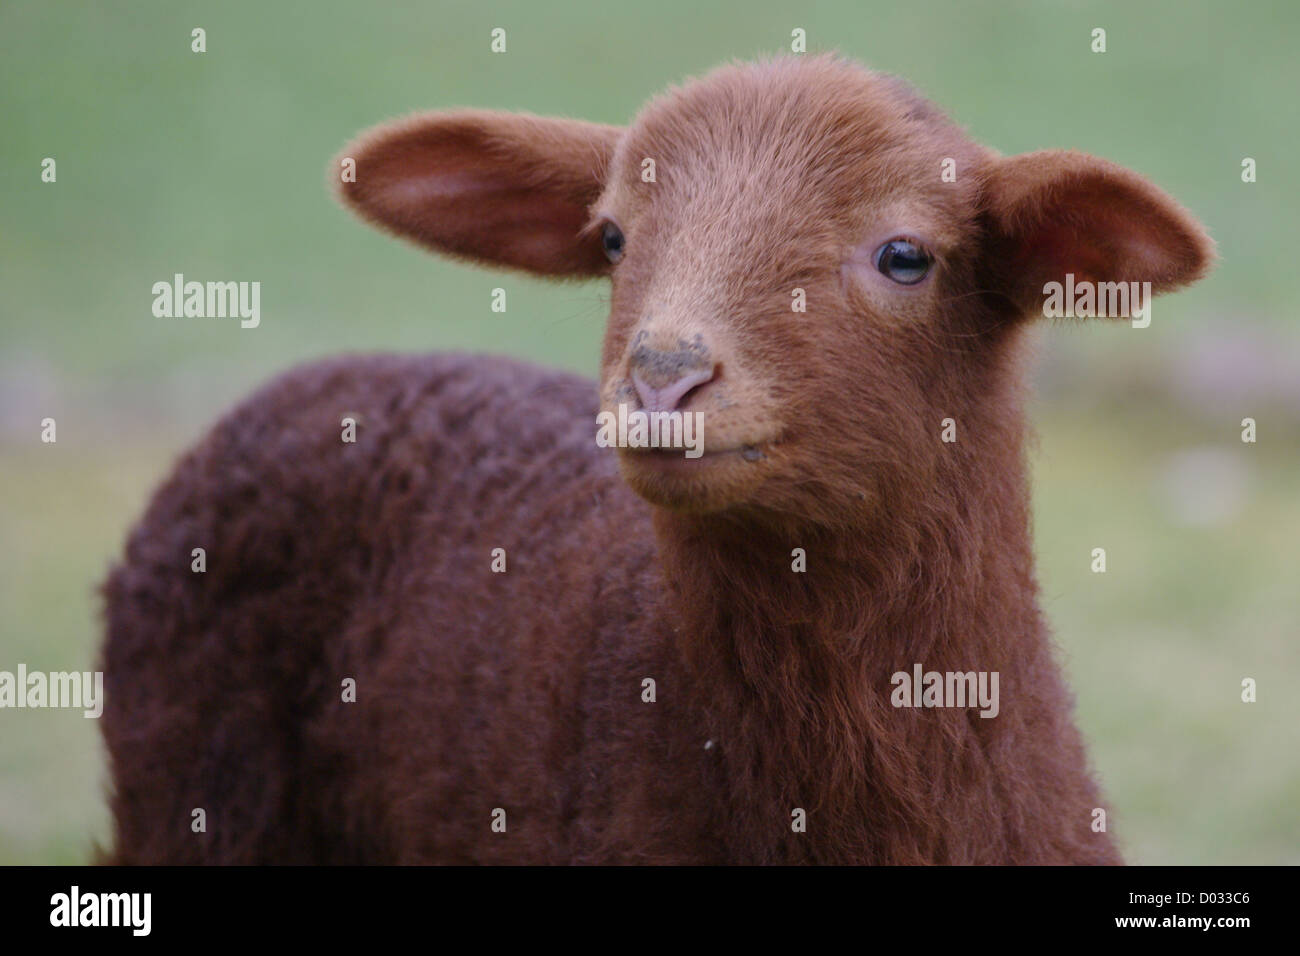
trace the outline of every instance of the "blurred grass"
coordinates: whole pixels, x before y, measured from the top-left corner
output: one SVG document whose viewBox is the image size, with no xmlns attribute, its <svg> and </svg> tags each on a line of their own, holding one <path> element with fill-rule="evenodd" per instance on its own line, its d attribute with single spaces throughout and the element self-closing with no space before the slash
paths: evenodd
<svg viewBox="0 0 1300 956">
<path fill-rule="evenodd" d="M 1297 436 L 1294 405 L 1225 407 L 1218 421 L 1108 369 L 1166 370 L 1187 335 L 1268 334 L 1294 354 L 1300 275 L 1279 253 L 1291 251 L 1300 202 L 1290 176 L 1297 150 L 1295 41 L 1300 8 L 1288 3 L 855 2 L 622 4 L 253 2 L 88 4 L 8 2 L 0 10 L 0 162 L 5 184 L 0 225 L 0 669 L 90 667 L 98 638 L 93 589 L 170 461 L 216 414 L 259 380 L 297 361 L 346 350 L 462 348 L 499 351 L 593 374 L 607 298 L 602 285 L 552 285 L 438 261 L 353 222 L 327 194 L 327 163 L 359 129 L 410 110 L 468 104 L 625 122 L 651 93 L 729 58 L 779 52 L 802 26 L 813 50 L 833 48 L 908 78 L 984 141 L 1006 152 L 1075 146 L 1135 168 L 1168 189 L 1211 227 L 1223 261 L 1208 281 L 1156 304 L 1152 329 L 1050 327 L 1036 419 L 1036 529 L 1046 610 L 1058 631 L 1117 829 L 1135 862 L 1300 862 L 1297 622 Z M 68 712 L 0 712 L 0 863 L 80 861 L 105 833 L 104 776 L 94 722 Z M 1209 444 L 1242 456 L 1251 481 L 1242 509 L 1217 526 L 1182 527 L 1165 508 L 1162 471 L 1171 453 Z M 262 327 L 243 331 L 234 320 L 166 320 L 151 316 L 151 284 L 174 274 L 262 282 Z M 1260 444 L 1240 445 L 1235 424 L 1248 413 L 1262 417 Z M 39 444 L 39 420 L 58 419 L 59 444 Z M 488 32 L 507 28 L 509 53 L 489 54 Z M 1259 680 L 1260 702 L 1240 704 L 1240 679 Z M 1092 27 L 1107 28 L 1109 53 L 1087 51 Z M 508 288 L 510 312 L 489 312 L 492 287 Z M 1259 161 L 1259 183 L 1240 183 L 1241 157 Z M 1090 573 L 1090 550 L 1107 547 L 1109 572 Z M 208 53 L 190 53 L 190 29 L 207 29 Z M 44 156 L 58 160 L 58 184 L 39 182 Z"/>
</svg>

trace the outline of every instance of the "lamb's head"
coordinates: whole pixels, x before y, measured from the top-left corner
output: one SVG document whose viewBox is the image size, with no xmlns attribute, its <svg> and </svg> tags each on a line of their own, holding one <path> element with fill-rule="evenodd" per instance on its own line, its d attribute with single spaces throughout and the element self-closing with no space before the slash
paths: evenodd
<svg viewBox="0 0 1300 956">
<path fill-rule="evenodd" d="M 834 523 L 889 509 L 894 496 L 925 485 L 942 465 L 944 419 L 978 421 L 981 408 L 1005 417 L 1014 377 L 1006 347 L 1025 317 L 1043 311 L 1047 283 L 1150 283 L 1156 293 L 1202 275 L 1213 252 L 1201 227 L 1169 197 L 1136 174 L 1084 154 L 1050 151 L 1003 158 L 973 142 L 905 84 L 832 57 L 792 57 L 727 67 L 654 100 L 628 128 L 482 111 L 426 114 L 380 128 L 347 151 L 342 196 L 368 219 L 444 253 L 551 276 L 609 276 L 613 286 L 602 360 L 601 403 L 625 446 L 618 449 L 623 473 L 634 489 L 655 504 L 695 512 L 737 510 Z M 657 436 L 689 447 L 643 447 Z"/>
</svg>

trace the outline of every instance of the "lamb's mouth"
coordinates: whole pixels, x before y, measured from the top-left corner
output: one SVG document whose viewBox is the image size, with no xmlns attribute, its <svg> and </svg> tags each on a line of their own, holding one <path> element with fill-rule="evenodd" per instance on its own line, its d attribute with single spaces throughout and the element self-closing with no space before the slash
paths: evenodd
<svg viewBox="0 0 1300 956">
<path fill-rule="evenodd" d="M 710 465 L 731 462 L 746 464 L 756 464 L 767 458 L 767 452 L 762 442 L 731 445 L 723 448 L 703 448 L 700 454 L 691 457 L 688 453 L 691 449 L 680 447 L 621 447 L 619 451 L 623 461 L 657 470 L 685 472 Z"/>
</svg>

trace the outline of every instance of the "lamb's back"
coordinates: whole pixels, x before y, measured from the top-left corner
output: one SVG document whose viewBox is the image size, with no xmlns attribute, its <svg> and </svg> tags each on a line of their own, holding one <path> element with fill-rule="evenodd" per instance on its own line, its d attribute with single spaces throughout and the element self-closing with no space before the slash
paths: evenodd
<svg viewBox="0 0 1300 956">
<path fill-rule="evenodd" d="M 595 447 L 596 390 L 591 381 L 506 360 L 443 355 L 349 357 L 306 365 L 273 381 L 223 418 L 160 487 L 106 585 L 105 734 L 114 768 L 119 856 L 149 860 L 445 858 L 457 852 L 444 839 L 412 853 L 409 821 L 374 817 L 372 807 L 395 806 L 416 787 L 447 795 L 449 820 L 477 810 L 478 798 L 499 806 L 536 774 L 554 775 L 578 750 L 585 671 L 618 655 L 610 644 L 634 639 L 647 614 L 637 581 L 655 566 L 648 510 L 618 479 L 612 451 Z M 563 813 L 573 794 L 531 794 L 546 814 Z M 196 835 L 190 826 L 195 808 L 206 811 L 208 830 Z M 191 570 L 194 548 L 204 549 L 205 571 Z M 347 420 L 354 422 L 355 441 L 343 441 Z"/>
</svg>

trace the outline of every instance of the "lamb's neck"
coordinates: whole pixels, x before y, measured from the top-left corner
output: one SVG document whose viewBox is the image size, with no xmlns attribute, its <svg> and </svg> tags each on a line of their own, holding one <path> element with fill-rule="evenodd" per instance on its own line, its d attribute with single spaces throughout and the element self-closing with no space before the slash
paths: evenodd
<svg viewBox="0 0 1300 956">
<path fill-rule="evenodd" d="M 914 527 L 876 536 L 810 534 L 802 541 L 723 520 L 663 515 L 657 529 L 674 608 L 678 648 L 693 685 L 699 724 L 715 740 L 717 768 L 740 806 L 732 816 L 748 829 L 729 838 L 760 862 L 808 857 L 863 861 L 850 848 L 885 844 L 871 828 L 888 817 L 901 827 L 915 826 L 910 856 L 890 857 L 893 863 L 942 857 L 944 836 L 924 821 L 944 818 L 927 801 L 957 778 L 972 749 L 962 742 L 998 733 L 995 720 L 972 719 L 969 708 L 903 712 L 891 705 L 892 675 L 922 666 L 926 672 L 1003 672 L 1037 666 L 1043 641 L 1036 611 L 1027 531 L 1021 514 L 1019 534 L 987 541 L 1005 520 L 965 529 L 958 543 L 947 529 Z M 799 808 L 818 807 L 822 836 L 836 832 L 835 840 L 794 841 L 774 830 L 771 843 L 756 842 L 752 815 L 788 814 Z M 917 779 L 935 782 L 933 792 L 917 787 Z M 799 568 L 797 547 L 804 549 L 806 571 Z"/>
<path fill-rule="evenodd" d="M 675 611 L 683 627 L 683 650 L 702 665 L 719 656 L 734 659 L 737 674 L 757 691 L 773 680 L 788 688 L 792 672 L 772 673 L 778 662 L 847 669 L 857 679 L 914 664 L 969 669 L 1007 643 L 1008 635 L 1037 626 L 1032 556 L 1023 501 L 1013 494 L 1000 502 L 969 506 L 960 528 L 941 521 L 883 521 L 874 527 L 838 534 L 815 529 L 796 534 L 718 517 L 659 514 L 656 518 L 659 545 Z M 990 593 L 1001 598 L 991 607 Z"/>
</svg>

